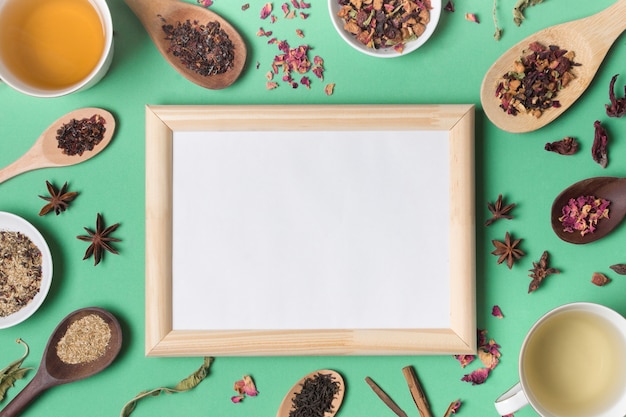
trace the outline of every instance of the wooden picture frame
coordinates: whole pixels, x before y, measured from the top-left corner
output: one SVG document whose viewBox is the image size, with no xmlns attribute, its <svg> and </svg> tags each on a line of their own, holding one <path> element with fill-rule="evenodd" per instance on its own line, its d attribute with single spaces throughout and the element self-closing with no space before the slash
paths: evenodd
<svg viewBox="0 0 626 417">
<path fill-rule="evenodd" d="M 145 353 L 149 356 L 261 356 L 284 355 L 394 355 L 475 353 L 476 347 L 475 287 L 474 105 L 200 105 L 194 106 L 146 106 L 146 316 Z M 418 280 L 442 279 L 449 291 L 446 301 L 448 318 L 446 326 L 411 328 L 319 328 L 291 329 L 251 328 L 247 329 L 175 328 L 173 317 L 173 243 L 174 143 L 177 132 L 203 132 L 215 136 L 222 132 L 245 131 L 268 137 L 274 132 L 316 132 L 329 130 L 338 134 L 345 132 L 439 132 L 446 141 L 447 155 L 442 156 L 448 163 L 439 168 L 448 182 L 442 203 L 446 207 L 447 219 L 446 253 L 448 277 L 419 276 Z M 219 294 L 206 294 L 206 303 L 219 298 Z M 234 312 L 223 311 L 224 317 Z"/>
</svg>

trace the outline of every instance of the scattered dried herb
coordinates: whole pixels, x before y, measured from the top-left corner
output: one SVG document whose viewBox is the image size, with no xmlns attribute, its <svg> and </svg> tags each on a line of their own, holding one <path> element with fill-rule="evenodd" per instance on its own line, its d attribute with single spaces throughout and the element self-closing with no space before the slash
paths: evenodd
<svg viewBox="0 0 626 417">
<path fill-rule="evenodd" d="M 460 354 L 458 355 L 454 355 L 454 358 L 458 361 L 461 366 L 461 368 L 464 368 L 471 363 L 476 359 L 476 356 L 471 354 Z"/>
<path fill-rule="evenodd" d="M 311 85 L 310 80 L 305 74 L 312 72 L 318 79 L 323 80 L 324 74 L 324 62 L 322 57 L 315 55 L 312 63 L 307 53 L 312 49 L 307 45 L 300 45 L 292 49 L 286 40 L 280 41 L 273 39 L 269 43 L 275 43 L 281 53 L 275 56 L 272 65 L 272 69 L 271 76 L 282 74 L 281 81 L 288 84 L 295 89 L 300 85 L 304 85 L 309 89 Z M 266 85 L 269 90 L 278 87 L 278 82 L 268 81 Z M 301 75 L 300 83 L 294 79 L 294 75 Z"/>
<path fill-rule="evenodd" d="M 626 264 L 616 264 L 609 267 L 615 272 L 621 275 L 626 275 Z"/>
<path fill-rule="evenodd" d="M 326 95 L 329 96 L 333 94 L 334 93 L 335 83 L 330 83 L 326 85 L 324 90 Z"/>
<path fill-rule="evenodd" d="M 260 17 L 261 19 L 265 19 L 271 15 L 273 8 L 273 7 L 272 3 L 265 3 L 263 7 L 261 8 Z"/>
<path fill-rule="evenodd" d="M 445 6 L 444 5 L 444 10 L 448 11 L 449 12 L 454 12 L 455 10 L 454 2 L 452 0 L 448 0 Z"/>
<path fill-rule="evenodd" d="M 504 316 L 501 309 L 498 305 L 494 305 L 492 308 L 492 316 L 493 316 L 500 319 L 504 318 Z"/>
<path fill-rule="evenodd" d="M 593 233 L 597 229 L 599 221 L 605 218 L 609 218 L 609 209 L 610 201 L 602 198 L 597 198 L 594 196 L 578 196 L 580 197 L 570 199 L 566 205 L 562 209 L 562 216 L 558 219 L 563 225 L 563 231 L 571 233 L 578 231 L 583 236 L 588 233 Z"/>
<path fill-rule="evenodd" d="M 525 19 L 524 12 L 526 8 L 536 5 L 543 2 L 543 0 L 518 0 L 516 4 L 513 9 L 513 19 L 516 25 L 520 26 Z"/>
<path fill-rule="evenodd" d="M 220 23 L 216 21 L 210 21 L 205 24 L 201 24 L 197 21 L 176 22 L 175 25 L 166 24 L 164 19 L 162 29 L 165 34 L 165 39 L 170 42 L 168 52 L 179 59 L 186 68 L 204 76 L 211 76 L 225 73 L 233 67 L 235 55 L 235 48 L 227 33 L 221 27 Z"/>
<path fill-rule="evenodd" d="M 577 141 L 574 137 L 564 137 L 563 139 L 549 143 L 546 143 L 544 149 L 548 151 L 557 153 L 561 155 L 573 155 L 578 151 L 579 145 Z"/>
<path fill-rule="evenodd" d="M 80 120 L 74 119 L 63 125 L 57 130 L 56 138 L 58 142 L 58 148 L 62 149 L 64 154 L 71 156 L 76 155 L 81 155 L 86 151 L 92 151 L 102 140 L 106 131 L 106 120 L 99 115 L 95 114 L 89 118 L 84 118 Z"/>
<path fill-rule="evenodd" d="M 465 19 L 468 21 L 473 22 L 479 24 L 480 22 L 479 18 L 478 17 L 475 13 L 466 13 L 465 15 Z"/>
<path fill-rule="evenodd" d="M 581 64 L 573 62 L 575 52 L 566 50 L 554 45 L 546 47 L 538 42 L 532 42 L 529 46 L 528 51 L 524 51 L 522 57 L 514 63 L 514 69 L 503 75 L 502 79 L 498 82 L 495 94 L 501 102 L 500 106 L 506 113 L 514 116 L 520 113 L 527 113 L 539 118 L 547 109 L 560 107 L 560 103 L 556 98 L 560 90 L 568 85 L 575 77 L 572 68 Z"/>
<path fill-rule="evenodd" d="M 610 104 L 605 105 L 606 109 L 606 112 L 609 117 L 614 117 L 618 118 L 626 115 L 626 85 L 624 88 L 624 97 L 617 99 L 615 93 L 614 88 L 617 78 L 620 74 L 615 74 L 612 78 L 610 82 L 609 89 L 609 94 Z"/>
<path fill-rule="evenodd" d="M 509 214 L 516 205 L 517 204 L 513 204 L 503 205 L 503 199 L 502 194 L 500 194 L 497 199 L 495 203 L 487 203 L 488 210 L 492 213 L 492 217 L 485 222 L 485 226 L 489 226 L 499 219 L 513 219 L 513 216 Z"/>
<path fill-rule="evenodd" d="M 464 375 L 461 379 L 463 381 L 472 383 L 472 385 L 479 385 L 485 382 L 491 371 L 495 369 L 499 362 L 501 356 L 500 345 L 496 343 L 494 339 L 487 339 L 487 330 L 478 329 L 478 356 L 484 366 L 475 370 L 468 374 Z"/>
<path fill-rule="evenodd" d="M 24 355 L 11 363 L 0 371 L 0 401 L 4 400 L 6 393 L 9 388 L 13 387 L 16 381 L 24 378 L 27 372 L 33 368 L 23 368 L 22 366 L 23 362 L 29 354 L 29 346 L 23 340 L 18 338 L 15 342 L 24 346 L 25 350 Z"/>
<path fill-rule="evenodd" d="M 108 324 L 97 314 L 89 314 L 71 323 L 62 337 L 58 342 L 56 348 L 57 355 L 62 362 L 69 364 L 82 364 L 92 362 L 100 358 L 105 354 L 111 338 L 111 330 Z"/>
<path fill-rule="evenodd" d="M 40 249 L 25 235 L 19 232 L 9 231 L 0 231 L 0 317 L 6 317 L 20 310 L 33 300 L 40 290 L 42 275 L 42 255 Z"/>
<path fill-rule="evenodd" d="M 39 197 L 49 202 L 39 211 L 39 216 L 42 216 L 52 211 L 53 211 L 58 215 L 67 209 L 70 202 L 74 200 L 78 194 L 77 192 L 67 192 L 68 185 L 66 181 L 59 191 L 47 180 L 46 184 L 49 196 L 45 196 L 39 195 Z"/>
<path fill-rule="evenodd" d="M 344 29 L 355 37 L 357 41 L 369 48 L 378 49 L 393 48 L 401 54 L 406 43 L 415 40 L 424 33 L 430 20 L 430 12 L 432 8 L 430 0 L 375 0 L 370 2 L 349 0 L 336 0 L 341 7 L 337 15 L 344 21 Z"/>
<path fill-rule="evenodd" d="M 295 394 L 292 400 L 292 408 L 289 413 L 289 417 L 324 417 L 325 413 L 331 412 L 333 408 L 332 405 L 333 400 L 340 390 L 340 385 L 331 374 L 326 374 L 318 373 L 310 377 L 305 379 L 301 385 L 301 391 Z"/>
<path fill-rule="evenodd" d="M 529 286 L 528 293 L 536 291 L 542 283 L 544 279 L 548 276 L 552 274 L 558 274 L 561 272 L 559 270 L 554 268 L 548 267 L 548 251 L 544 251 L 539 261 L 540 262 L 533 262 L 533 269 L 529 270 L 532 273 L 529 275 L 532 279 L 532 280 Z"/>
<path fill-rule="evenodd" d="M 185 392 L 194 388 L 205 379 L 208 374 L 210 366 L 213 360 L 211 357 L 205 357 L 202 366 L 189 376 L 181 381 L 174 388 L 163 387 L 141 392 L 135 397 L 127 403 L 124 406 L 120 413 L 120 417 L 128 417 L 136 408 L 138 401 L 147 397 L 154 397 L 167 392 L 168 394 Z"/>
<path fill-rule="evenodd" d="M 594 285 L 599 286 L 604 286 L 608 284 L 611 280 L 607 276 L 603 274 L 598 272 L 594 272 L 592 275 L 592 279 L 591 281 Z"/>
<path fill-rule="evenodd" d="M 512 239 L 508 231 L 507 231 L 503 242 L 495 240 L 491 240 L 496 249 L 490 253 L 499 257 L 496 264 L 502 264 L 506 259 L 506 263 L 509 269 L 512 269 L 514 262 L 522 257 L 525 253 L 517 247 L 522 239 Z"/>
<path fill-rule="evenodd" d="M 77 236 L 77 239 L 91 243 L 85 253 L 83 260 L 84 260 L 94 255 L 94 266 L 98 264 L 101 260 L 105 250 L 118 255 L 118 251 L 113 248 L 110 244 L 112 242 L 120 242 L 121 240 L 110 236 L 119 226 L 121 224 L 117 223 L 105 228 L 102 216 L 98 212 L 96 222 L 96 228 L 95 232 L 85 227 L 84 228 L 87 232 L 89 236 Z"/>
<path fill-rule="evenodd" d="M 248 3 L 246 3 L 241 6 L 242 11 L 245 11 L 249 9 L 250 8 L 250 4 Z"/>
<path fill-rule="evenodd" d="M 602 125 L 600 121 L 596 120 L 594 123 L 594 139 L 591 151 L 593 160 L 601 166 L 601 167 L 606 168 L 608 165 L 608 134 L 606 130 Z"/>
<path fill-rule="evenodd" d="M 241 380 L 236 381 L 234 384 L 234 390 L 239 394 L 230 398 L 233 403 L 242 402 L 246 395 L 251 396 L 257 396 L 258 394 L 255 384 L 252 378 L 248 375 L 244 375 Z"/>
<path fill-rule="evenodd" d="M 203 6 L 208 8 L 209 7 L 213 5 L 213 0 L 197 0 L 197 3 L 201 4 Z"/>
</svg>

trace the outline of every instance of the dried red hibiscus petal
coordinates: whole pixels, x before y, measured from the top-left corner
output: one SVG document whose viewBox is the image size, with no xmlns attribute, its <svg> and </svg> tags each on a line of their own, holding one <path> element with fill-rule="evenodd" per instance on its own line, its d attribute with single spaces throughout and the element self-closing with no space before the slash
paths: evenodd
<svg viewBox="0 0 626 417">
<path fill-rule="evenodd" d="M 602 125 L 600 121 L 596 120 L 594 123 L 594 140 L 591 151 L 593 159 L 597 163 L 604 168 L 606 168 L 608 164 L 608 134 L 606 130 Z"/>
<path fill-rule="evenodd" d="M 606 112 L 609 117 L 621 117 L 626 115 L 626 85 L 624 88 L 624 97 L 617 99 L 614 90 L 615 83 L 617 78 L 620 74 L 615 74 L 612 78 L 610 82 L 609 91 L 610 104 L 605 105 L 606 109 Z"/>
<path fill-rule="evenodd" d="M 557 153 L 561 155 L 573 155 L 578 151 L 579 145 L 577 141 L 574 137 L 565 137 L 563 139 L 549 143 L 546 143 L 544 149 L 548 151 Z"/>
</svg>

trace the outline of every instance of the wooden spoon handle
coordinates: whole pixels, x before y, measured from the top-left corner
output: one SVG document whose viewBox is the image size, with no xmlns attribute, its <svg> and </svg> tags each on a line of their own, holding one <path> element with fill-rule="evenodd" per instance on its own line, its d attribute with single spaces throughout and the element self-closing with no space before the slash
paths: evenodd
<svg viewBox="0 0 626 417">
<path fill-rule="evenodd" d="M 42 159 L 39 152 L 35 152 L 33 147 L 28 152 L 18 159 L 4 168 L 0 169 L 0 184 L 13 177 L 25 172 L 54 165 L 49 163 L 44 159 Z"/>
<path fill-rule="evenodd" d="M 586 31 L 585 26 L 589 28 L 594 28 L 593 33 L 590 33 L 590 40 L 593 46 L 602 51 L 608 50 L 615 41 L 626 29 L 626 19 L 623 17 L 626 16 L 626 0 L 619 0 L 604 10 L 593 15 L 585 19 L 585 23 L 581 30 Z"/>
<path fill-rule="evenodd" d="M 45 377 L 43 377 L 38 373 L 15 398 L 0 411 L 0 417 L 11 417 L 18 416 L 26 407 L 28 405 L 44 391 L 52 385 Z"/>
</svg>

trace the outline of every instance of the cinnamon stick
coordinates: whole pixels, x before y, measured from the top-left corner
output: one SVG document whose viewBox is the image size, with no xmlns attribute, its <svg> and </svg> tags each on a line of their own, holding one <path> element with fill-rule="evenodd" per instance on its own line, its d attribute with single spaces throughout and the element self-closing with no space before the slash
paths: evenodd
<svg viewBox="0 0 626 417">
<path fill-rule="evenodd" d="M 406 413 L 381 389 L 370 377 L 366 377 L 365 380 L 366 382 L 384 403 L 399 417 L 408 417 Z"/>
<path fill-rule="evenodd" d="M 402 369 L 402 371 L 407 382 L 412 396 L 421 417 L 432 417 L 427 399 L 424 393 L 421 385 L 418 379 L 415 369 L 411 366 L 407 366 Z"/>
</svg>

